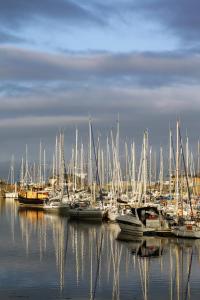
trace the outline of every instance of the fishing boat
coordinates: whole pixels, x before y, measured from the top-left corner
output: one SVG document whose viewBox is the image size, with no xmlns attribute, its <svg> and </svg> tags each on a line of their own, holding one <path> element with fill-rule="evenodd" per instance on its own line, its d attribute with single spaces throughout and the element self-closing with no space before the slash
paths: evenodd
<svg viewBox="0 0 200 300">
<path fill-rule="evenodd" d="M 43 191 L 25 190 L 26 191 L 22 191 L 19 193 L 18 200 L 20 205 L 29 206 L 36 206 L 34 205 L 42 206 L 46 203 L 48 202 L 49 196 L 48 192 L 47 191 Z"/>
</svg>

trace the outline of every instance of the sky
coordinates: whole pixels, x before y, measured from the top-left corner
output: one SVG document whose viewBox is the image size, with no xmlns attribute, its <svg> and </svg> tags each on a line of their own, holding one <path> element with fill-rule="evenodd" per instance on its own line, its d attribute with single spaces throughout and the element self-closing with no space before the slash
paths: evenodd
<svg viewBox="0 0 200 300">
<path fill-rule="evenodd" d="M 79 129 L 80 140 L 87 144 L 88 126 L 88 118 L 92 117 L 95 134 L 108 135 L 111 129 L 116 128 L 116 122 L 119 114 L 121 139 L 135 140 L 140 148 L 143 132 L 148 127 L 151 145 L 168 145 L 168 126 L 174 128 L 177 118 L 181 119 L 183 131 L 187 130 L 191 144 L 194 148 L 199 137 L 200 89 L 199 81 L 200 77 L 200 20 L 199 16 L 200 2 L 193 0 L 106 0 L 69 0 L 0 0 L 0 124 L 1 154 L 0 159 L 2 163 L 10 160 L 13 153 L 19 161 L 25 150 L 25 144 L 28 144 L 30 157 L 35 159 L 39 152 L 39 142 L 41 139 L 50 156 L 57 132 L 63 127 L 65 131 L 65 142 L 68 146 L 75 142 L 75 127 Z"/>
</svg>

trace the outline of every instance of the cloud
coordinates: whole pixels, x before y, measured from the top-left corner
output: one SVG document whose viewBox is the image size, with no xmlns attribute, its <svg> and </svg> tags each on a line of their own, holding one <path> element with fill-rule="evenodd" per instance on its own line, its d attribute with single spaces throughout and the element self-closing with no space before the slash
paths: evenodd
<svg viewBox="0 0 200 300">
<path fill-rule="evenodd" d="M 92 53 L 78 54 L 52 54 L 13 47 L 3 46 L 0 49 L 0 80 L 27 81 L 52 81 L 81 82 L 86 85 L 88 84 L 102 81 L 107 83 L 114 82 L 117 84 L 137 84 L 147 86 L 153 86 L 170 85 L 180 83 L 195 83 L 199 81 L 200 71 L 200 55 L 196 54 L 180 53 L 176 52 L 158 53 L 134 53 L 118 54 L 108 53 L 96 54 Z"/>
<path fill-rule="evenodd" d="M 199 85 L 189 85 L 163 86 L 155 88 L 135 86 L 122 86 L 106 85 L 94 86 L 86 89 L 80 86 L 75 89 L 69 89 L 63 83 L 58 86 L 49 86 L 48 89 L 36 86 L 28 91 L 26 86 L 24 94 L 22 88 L 18 91 L 18 84 L 16 84 L 17 96 L 14 95 L 14 83 L 12 87 L 12 95 L 2 95 L 0 101 L 0 126 L 1 152 L 1 160 L 8 160 L 14 151 L 17 160 L 19 161 L 23 152 L 24 154 L 25 144 L 29 145 L 31 155 L 31 159 L 38 159 L 38 154 L 39 140 L 42 139 L 47 148 L 48 155 L 51 160 L 55 140 L 55 136 L 61 128 L 65 128 L 66 138 L 66 153 L 68 160 L 71 154 L 71 147 L 75 142 L 75 127 L 77 126 L 79 130 L 79 143 L 83 141 L 85 149 L 87 148 L 88 136 L 88 121 L 89 115 L 93 118 L 94 134 L 96 138 L 99 133 L 103 142 L 111 129 L 116 130 L 116 121 L 119 112 L 120 120 L 120 139 L 122 147 L 125 139 L 129 141 L 135 140 L 137 147 L 140 151 L 143 132 L 148 127 L 150 135 L 149 140 L 151 145 L 158 148 L 160 144 L 165 145 L 167 150 L 169 120 L 174 125 L 177 117 L 181 117 L 184 126 L 188 131 L 191 143 L 195 144 L 198 138 L 199 126 L 200 101 L 199 100 L 200 89 Z"/>
<path fill-rule="evenodd" d="M 36 0 L 32 1 L 20 0 L 16 1 L 10 0 L 5 1 L 0 1 L 0 18 L 2 23 L 9 28 L 21 28 L 25 23 L 29 24 L 37 22 L 38 20 L 43 21 L 44 19 L 48 19 L 60 21 L 65 21 L 66 25 L 72 23 L 75 25 L 77 21 L 79 24 L 88 24 L 95 23 L 93 24 L 103 23 L 101 19 L 96 15 L 88 8 L 81 5 L 81 2 L 76 2 L 72 0 L 42 0 L 44 1 Z"/>
<path fill-rule="evenodd" d="M 167 1 L 163 0 L 150 0 L 152 1 L 144 0 L 145 1 L 136 0 L 126 7 L 131 6 L 132 12 L 134 9 L 143 16 L 149 18 L 158 22 L 163 25 L 163 30 L 169 30 L 185 42 L 187 46 L 191 45 L 195 42 L 199 44 L 199 39 L 200 21 L 199 14 L 200 6 L 200 2 L 195 0 L 176 0 L 178 1 L 170 0 Z"/>
<path fill-rule="evenodd" d="M 1 31 L 0 29 L 0 44 L 3 43 L 19 43 L 23 41 L 23 39 L 19 37 L 18 37 L 15 35 L 10 33 L 5 30 L 6 31 Z"/>
<path fill-rule="evenodd" d="M 56 116 L 31 116 L 25 115 L 27 116 L 12 118 L 5 118 L 0 120 L 0 128 L 3 129 L 13 128 L 17 129 L 23 129 L 24 127 L 34 129 L 32 128 L 51 127 L 60 128 L 72 123 L 77 124 L 88 122 L 88 118 L 83 116 L 71 116 L 63 115 L 65 116 L 60 115 L 59 118 Z"/>
</svg>

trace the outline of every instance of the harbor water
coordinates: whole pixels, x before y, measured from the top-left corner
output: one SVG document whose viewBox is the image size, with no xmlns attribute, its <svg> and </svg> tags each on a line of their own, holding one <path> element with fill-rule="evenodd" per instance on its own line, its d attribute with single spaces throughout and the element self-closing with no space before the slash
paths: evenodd
<svg viewBox="0 0 200 300">
<path fill-rule="evenodd" d="M 117 224 L 105 223 L 96 224 L 71 221 L 66 217 L 45 213 L 41 211 L 20 209 L 17 203 L 11 199 L 0 199 L 0 299 L 113 299 L 136 299 L 152 300 L 159 299 L 166 300 L 199 299 L 200 291 L 199 279 L 200 275 L 200 240 L 192 240 L 172 238 L 151 237 L 133 238 L 127 242 L 127 237 L 119 234 L 120 230 Z"/>
</svg>

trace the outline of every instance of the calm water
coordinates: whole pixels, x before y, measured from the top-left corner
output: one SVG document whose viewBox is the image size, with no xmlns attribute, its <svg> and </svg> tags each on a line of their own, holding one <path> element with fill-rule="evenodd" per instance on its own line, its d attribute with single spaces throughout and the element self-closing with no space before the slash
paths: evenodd
<svg viewBox="0 0 200 300">
<path fill-rule="evenodd" d="M 94 224 L 70 222 L 65 218 L 34 211 L 21 211 L 14 200 L 2 200 L 0 202 L 0 299 L 136 299 L 161 299 L 165 300 L 190 299 L 200 299 L 200 240 L 193 241 L 180 239 L 148 238 L 126 242 L 116 239 L 119 232 L 118 225 L 114 224 L 92 225 Z"/>
</svg>

